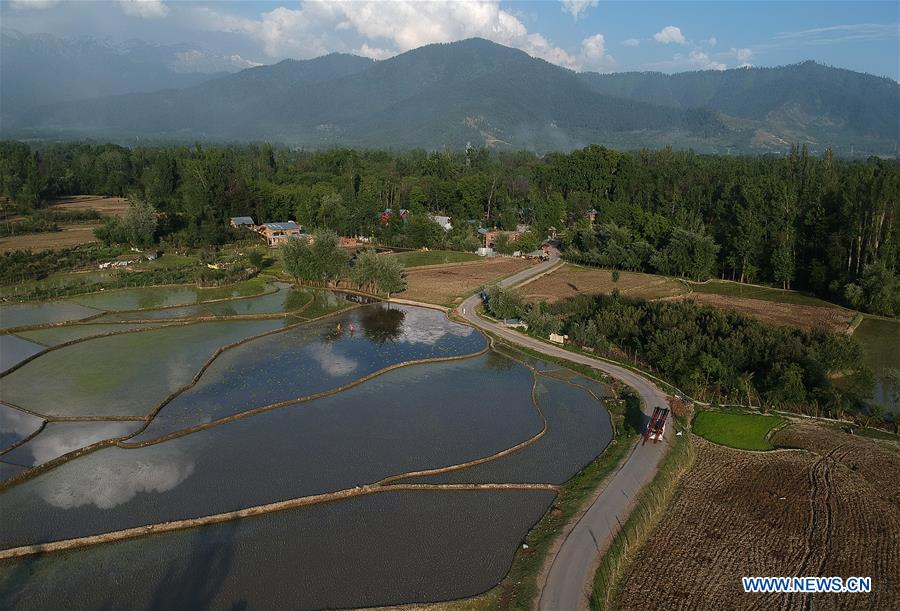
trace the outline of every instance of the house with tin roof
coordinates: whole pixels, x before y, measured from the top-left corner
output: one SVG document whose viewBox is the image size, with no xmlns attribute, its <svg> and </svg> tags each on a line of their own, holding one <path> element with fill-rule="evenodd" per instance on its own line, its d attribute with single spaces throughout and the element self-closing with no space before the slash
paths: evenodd
<svg viewBox="0 0 900 611">
<path fill-rule="evenodd" d="M 264 238 L 270 247 L 275 247 L 284 243 L 291 238 L 299 238 L 305 236 L 303 227 L 291 220 L 286 222 L 264 223 L 256 229 Z"/>
</svg>

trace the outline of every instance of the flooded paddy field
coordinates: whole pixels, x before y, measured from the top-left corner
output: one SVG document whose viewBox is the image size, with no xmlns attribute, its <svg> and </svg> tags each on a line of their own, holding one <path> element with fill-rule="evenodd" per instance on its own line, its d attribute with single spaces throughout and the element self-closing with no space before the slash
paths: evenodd
<svg viewBox="0 0 900 611">
<path fill-rule="evenodd" d="M 23 407 L 29 411 L 48 416 L 146 416 L 168 395 L 189 382 L 201 367 L 220 347 L 283 326 L 283 320 L 252 320 L 248 321 L 207 322 L 104 337 L 63 347 L 46 353 L 4 377 L 0 389 L 0 401 Z"/>
<path fill-rule="evenodd" d="M 547 433 L 532 444 L 510 455 L 465 469 L 442 474 L 406 480 L 417 483 L 476 483 L 480 482 L 539 483 L 561 484 L 571 478 L 603 451 L 613 437 L 612 425 L 608 414 L 603 410 L 597 409 L 597 401 L 584 390 L 566 382 L 540 377 L 535 387 L 537 402 L 548 423 Z"/>
<path fill-rule="evenodd" d="M 144 432 L 128 443 L 142 443 L 172 432 L 245 411 L 280 402 L 296 400 L 346 385 L 379 371 L 400 363 L 459 356 L 477 352 L 486 348 L 486 339 L 472 328 L 461 325 L 449 325 L 443 312 L 410 307 L 374 304 L 248 342 L 221 355 L 210 367 L 198 383 L 166 405 Z M 337 324 L 355 331 L 337 332 Z"/>
<path fill-rule="evenodd" d="M 613 434 L 602 400 L 606 387 L 559 366 L 503 348 L 494 351 L 480 331 L 449 320 L 442 311 L 403 305 L 354 303 L 342 294 L 282 285 L 267 294 L 213 303 L 171 304 L 190 296 L 174 291 L 130 321 L 114 311 L 93 322 L 16 332 L 44 352 L 0 379 L 0 466 L 0 550 L 102 535 L 103 544 L 70 543 L 65 550 L 0 562 L 0 608 L 170 607 L 174 604 L 307 608 L 369 606 L 445 600 L 473 595 L 492 587 L 503 577 L 522 538 L 548 508 L 559 486 L 604 450 Z M 94 307 L 125 308 L 135 303 L 135 295 L 84 299 Z M 172 532 L 126 539 L 127 530 L 171 522 Z M 221 320 L 196 322 L 208 312 Z"/>
<path fill-rule="evenodd" d="M 36 557 L 0 562 L 0 606 L 6 609 L 191 608 L 281 608 L 308 609 L 395 605 L 407 602 L 445 600 L 475 595 L 495 585 L 505 575 L 518 544 L 553 501 L 553 492 L 524 490 L 387 492 L 210 526 Z"/>
<path fill-rule="evenodd" d="M 77 340 L 111 334 L 151 328 L 164 323 L 142 323 L 120 324 L 88 323 L 81 323 L 55 327 L 51 327 L 17 332 L 16 336 L 50 347 Z M 11 336 L 0 336 L 0 343 L 2 338 Z"/>
<path fill-rule="evenodd" d="M 41 352 L 47 348 L 37 343 L 12 335 L 0 335 L 0 372 L 4 371 L 18 364 L 32 356 Z"/>
</svg>

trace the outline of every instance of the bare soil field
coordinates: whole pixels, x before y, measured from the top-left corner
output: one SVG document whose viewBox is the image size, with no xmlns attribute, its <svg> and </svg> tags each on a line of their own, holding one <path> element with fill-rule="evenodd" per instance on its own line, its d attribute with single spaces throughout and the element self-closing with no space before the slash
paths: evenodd
<svg viewBox="0 0 900 611">
<path fill-rule="evenodd" d="M 750 452 L 723 447 L 693 436 L 697 449 L 697 461 L 679 485 L 675 498 L 646 544 L 637 551 L 618 592 L 616 609 L 646 609 L 651 600 L 653 608 L 718 609 L 896 609 L 900 600 L 900 509 L 896 501 L 900 454 L 869 439 L 856 437 L 815 423 L 793 423 L 776 436 L 776 443 L 802 444 L 810 450 L 785 450 L 770 452 Z M 872 594 L 745 594 L 741 589 L 741 576 L 872 576 Z M 891 477 L 893 491 L 885 491 L 885 477 Z"/>
<path fill-rule="evenodd" d="M 126 198 L 118 197 L 87 195 L 78 195 L 76 196 L 68 196 L 55 199 L 52 204 L 53 208 L 61 210 L 79 211 L 90 210 L 95 210 L 101 214 L 113 216 L 123 216 L 128 207 L 128 201 Z"/>
<path fill-rule="evenodd" d="M 0 252 L 8 252 L 29 249 L 35 252 L 49 250 L 66 248 L 82 244 L 98 241 L 92 232 L 101 225 L 97 223 L 63 223 L 59 225 L 62 231 L 18 235 L 0 239 Z"/>
<path fill-rule="evenodd" d="M 687 297 L 701 304 L 723 309 L 735 310 L 769 324 L 794 326 L 805 329 L 809 329 L 820 326 L 839 333 L 846 332 L 854 316 L 854 312 L 841 308 L 781 303 L 741 297 L 693 292 Z"/>
<path fill-rule="evenodd" d="M 672 279 L 656 275 L 621 271 L 618 282 L 613 282 L 612 271 L 567 264 L 552 273 L 541 277 L 521 288 L 527 300 L 535 302 L 540 301 L 551 303 L 569 298 L 582 293 L 611 293 L 615 288 L 625 295 L 647 299 L 656 299 L 684 294 L 688 291 L 683 284 Z"/>
<path fill-rule="evenodd" d="M 482 285 L 517 272 L 534 264 L 532 261 L 516 258 L 497 257 L 470 263 L 464 263 L 413 269 L 406 272 L 407 289 L 395 297 L 449 306 L 455 305 Z"/>
</svg>

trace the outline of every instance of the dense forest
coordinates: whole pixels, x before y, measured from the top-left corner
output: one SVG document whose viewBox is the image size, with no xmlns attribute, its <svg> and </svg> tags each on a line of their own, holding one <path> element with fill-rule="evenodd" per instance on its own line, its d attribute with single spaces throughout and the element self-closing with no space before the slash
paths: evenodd
<svg viewBox="0 0 900 611">
<path fill-rule="evenodd" d="M 530 332 L 546 338 L 550 332 L 567 334 L 571 343 L 600 355 L 636 364 L 652 371 L 692 396 L 711 402 L 779 407 L 838 417 L 861 410 L 880 415 L 882 410 L 867 400 L 871 392 L 871 379 L 862 364 L 860 346 L 852 337 L 822 329 L 806 331 L 789 327 L 766 325 L 739 313 L 718 310 L 689 301 L 647 301 L 618 295 L 582 295 L 554 304 L 525 304 L 517 292 L 494 287 L 488 290 L 487 308 L 498 318 L 520 318 L 526 322 Z"/>
<path fill-rule="evenodd" d="M 450 152 L 333 150 L 318 152 L 296 151 L 264 145 L 125 148 L 113 145 L 57 144 L 33 148 L 19 142 L 0 142 L 0 193 L 20 212 L 38 208 L 55 196 L 84 193 L 129 196 L 153 206 L 161 214 L 156 233 L 170 242 L 197 246 L 229 240 L 228 216 L 249 215 L 259 222 L 293 219 L 309 227 L 327 227 L 341 234 L 373 235 L 385 243 L 413 246 L 440 246 L 470 249 L 478 245 L 477 226 L 510 229 L 527 222 L 541 237 L 552 228 L 563 232 L 564 253 L 571 260 L 623 269 L 653 271 L 699 279 L 715 277 L 801 289 L 868 311 L 888 315 L 900 313 L 900 285 L 896 279 L 900 254 L 900 162 L 893 160 L 846 161 L 827 153 L 817 158 L 798 148 L 785 157 L 713 156 L 668 150 L 619 152 L 594 145 L 568 154 L 494 153 L 478 148 Z M 448 235 L 428 219 L 428 213 L 451 215 L 455 227 Z M 381 223 L 382 210 L 409 208 L 408 223 L 394 215 L 388 223 Z M 597 210 L 593 223 L 587 218 L 590 209 Z"/>
</svg>

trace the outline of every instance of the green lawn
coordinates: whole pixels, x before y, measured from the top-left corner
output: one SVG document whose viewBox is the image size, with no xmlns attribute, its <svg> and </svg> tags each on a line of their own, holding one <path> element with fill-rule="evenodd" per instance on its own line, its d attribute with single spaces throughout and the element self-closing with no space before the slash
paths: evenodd
<svg viewBox="0 0 900 611">
<path fill-rule="evenodd" d="M 695 292 L 717 294 L 729 296 L 740 297 L 790 304 L 826 307 L 838 307 L 834 304 L 796 291 L 788 291 L 772 288 L 746 285 L 737 282 L 723 281 L 711 281 L 704 284 L 688 282 L 689 287 Z"/>
<path fill-rule="evenodd" d="M 477 254 L 464 252 L 438 250 L 422 251 L 418 251 L 399 252 L 388 255 L 397 259 L 406 267 L 413 267 L 473 261 L 481 259 Z"/>
<path fill-rule="evenodd" d="M 694 424 L 694 432 L 710 441 L 722 445 L 739 449 L 754 450 L 770 450 L 774 448 L 767 438 L 767 433 L 785 421 L 783 417 L 745 413 L 704 411 L 697 414 Z"/>
</svg>

